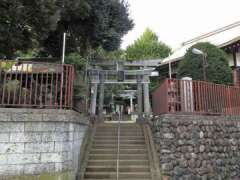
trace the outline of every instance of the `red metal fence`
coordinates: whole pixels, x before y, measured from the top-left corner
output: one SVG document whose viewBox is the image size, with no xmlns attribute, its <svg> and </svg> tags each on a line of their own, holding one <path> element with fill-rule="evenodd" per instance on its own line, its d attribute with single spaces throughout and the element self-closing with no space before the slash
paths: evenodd
<svg viewBox="0 0 240 180">
<path fill-rule="evenodd" d="M 170 79 L 166 79 L 152 95 L 153 97 L 153 111 L 155 115 L 166 113 L 201 113 L 212 114 L 235 115 L 240 115 L 240 87 L 221 85 L 207 82 L 199 81 L 195 81 Z"/>
<path fill-rule="evenodd" d="M 61 64 L 43 63 L 31 62 L 1 61 L 0 59 L 0 107 L 24 107 L 47 108 L 56 108 L 60 109 L 67 108 L 72 108 L 73 86 L 74 73 L 74 69 L 72 65 Z"/>
</svg>

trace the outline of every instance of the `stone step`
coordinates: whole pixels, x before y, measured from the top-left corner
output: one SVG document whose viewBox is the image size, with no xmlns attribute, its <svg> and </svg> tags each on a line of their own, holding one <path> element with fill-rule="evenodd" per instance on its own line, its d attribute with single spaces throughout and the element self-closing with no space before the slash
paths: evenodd
<svg viewBox="0 0 240 180">
<path fill-rule="evenodd" d="M 141 130 L 141 128 L 140 127 L 132 126 L 119 126 L 121 127 L 115 126 L 117 127 L 98 127 L 95 129 L 99 130 L 103 130 L 101 129 L 108 130 L 115 129 L 115 130 L 120 128 L 122 130 L 131 130 L 129 131 L 136 130 Z"/>
<path fill-rule="evenodd" d="M 149 165 L 149 161 L 147 160 L 119 160 L 119 165 L 122 166 L 137 166 L 135 165 L 143 166 L 141 165 L 147 166 Z M 94 160 L 89 160 L 87 166 L 94 166 L 109 165 L 116 166 L 117 164 L 116 158 L 115 160 L 100 160 L 92 159 Z"/>
<path fill-rule="evenodd" d="M 104 128 L 103 127 L 107 128 L 114 127 L 118 127 L 119 125 L 118 123 L 114 124 L 101 124 L 96 127 L 100 128 Z M 140 125 L 139 124 L 129 123 L 123 123 L 125 124 L 121 124 L 120 123 L 120 127 L 133 127 L 140 128 Z"/>
<path fill-rule="evenodd" d="M 143 130 L 141 128 L 135 127 L 120 127 L 120 131 L 125 132 L 140 132 Z M 114 131 L 118 131 L 119 128 L 117 127 L 111 128 L 113 127 L 107 128 L 99 128 L 99 127 L 95 130 L 100 131 L 108 131 L 109 132 Z"/>
<path fill-rule="evenodd" d="M 142 132 L 142 129 L 140 128 L 136 128 L 132 127 L 126 128 L 120 127 L 120 129 L 121 132 Z M 97 128 L 96 131 L 99 132 L 105 131 L 106 132 L 112 132 L 120 130 L 119 129 L 119 128 Z"/>
<path fill-rule="evenodd" d="M 144 140 L 144 136 L 120 136 L 119 139 L 122 140 Z M 94 139 L 97 140 L 118 140 L 118 136 L 95 136 Z"/>
<path fill-rule="evenodd" d="M 100 124 L 97 128 L 88 157 L 88 160 L 85 174 L 83 179 L 90 180 L 95 180 L 99 179 L 104 180 L 117 180 L 117 158 L 119 157 L 119 175 L 119 180 L 150 180 L 151 178 L 148 156 L 148 154 L 145 142 L 145 138 L 141 127 L 137 124 L 120 124 L 120 137 L 118 138 L 119 129 L 118 124 Z M 119 146 L 119 156 L 117 156 L 118 151 L 118 144 Z M 121 140 L 118 142 L 119 138 Z"/>
<path fill-rule="evenodd" d="M 117 170 L 117 166 L 106 165 L 103 165 L 99 166 L 88 166 L 86 169 L 87 172 L 116 172 Z M 137 165 L 133 166 L 129 166 L 125 165 L 127 166 L 119 166 L 119 172 L 150 172 L 149 166 L 145 165 L 146 166 L 141 166 Z"/>
<path fill-rule="evenodd" d="M 140 160 L 148 160 L 148 158 L 147 154 L 120 154 L 119 157 L 120 160 L 137 160 L 135 159 Z M 89 160 L 95 159 L 96 160 L 116 160 L 117 156 L 116 154 L 89 154 Z"/>
<path fill-rule="evenodd" d="M 115 178 L 117 177 L 117 173 L 115 172 L 86 172 L 84 178 L 93 178 L 100 179 L 107 178 L 105 179 L 110 178 Z M 120 172 L 119 174 L 119 178 L 130 178 L 143 179 L 150 178 L 150 173 L 148 172 L 136 172 L 138 173 L 132 172 Z"/>
<path fill-rule="evenodd" d="M 145 144 L 145 141 L 142 139 L 130 140 L 132 139 L 128 140 L 130 139 L 120 139 L 120 143 L 121 145 L 130 144 Z M 109 140 L 105 139 L 107 140 L 102 140 L 94 139 L 93 142 L 93 144 L 118 144 L 118 140 L 117 139 L 115 140 Z"/>
<path fill-rule="evenodd" d="M 147 152 L 146 148 L 142 149 L 120 149 L 120 154 L 142 154 L 147 153 Z M 93 149 L 89 152 L 92 154 L 111 154 L 115 153 L 114 154 L 118 152 L 117 148 L 113 148 L 115 149 Z"/>
<path fill-rule="evenodd" d="M 137 134 L 140 133 L 138 134 L 143 134 L 142 131 L 143 130 L 135 130 L 131 129 L 127 130 L 122 130 L 121 128 L 120 133 L 123 134 L 131 133 L 129 134 L 133 133 Z M 118 132 L 117 128 L 116 130 L 103 129 L 98 130 L 95 132 L 99 133 L 110 133 L 108 134 L 114 133 L 118 133 Z"/>
<path fill-rule="evenodd" d="M 112 133 L 108 132 L 100 132 L 102 133 L 97 132 L 95 135 L 95 137 L 107 136 L 110 137 L 117 137 L 118 136 L 118 132 L 110 132 Z M 139 132 L 139 133 L 134 132 L 128 133 L 122 133 L 121 131 L 120 136 L 121 137 L 126 137 L 133 136 L 144 137 L 143 133 Z"/>
<path fill-rule="evenodd" d="M 102 129 L 110 130 L 111 129 L 116 129 L 121 128 L 119 129 L 126 130 L 141 130 L 141 128 L 137 126 L 121 126 L 120 124 L 120 127 L 117 126 L 113 127 L 99 126 L 96 128 L 97 130 Z"/>
<path fill-rule="evenodd" d="M 138 124 L 137 126 L 135 125 L 130 125 L 124 124 L 126 125 L 121 124 L 123 125 L 120 125 L 120 130 L 121 129 L 141 129 L 141 128 Z M 118 129 L 119 127 L 118 125 L 114 125 L 116 126 L 98 126 L 97 129 Z"/>
<path fill-rule="evenodd" d="M 92 145 L 92 149 L 116 149 L 118 148 L 118 144 L 99 144 L 97 143 Z M 146 148 L 145 144 L 127 144 L 123 145 L 125 144 L 120 144 L 120 149 L 141 149 Z"/>
</svg>

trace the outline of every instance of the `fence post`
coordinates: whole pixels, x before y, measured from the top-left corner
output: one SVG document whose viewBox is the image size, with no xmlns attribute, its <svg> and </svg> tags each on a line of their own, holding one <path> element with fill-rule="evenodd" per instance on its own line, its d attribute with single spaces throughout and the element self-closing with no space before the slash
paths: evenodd
<svg viewBox="0 0 240 180">
<path fill-rule="evenodd" d="M 227 107 L 228 105 L 227 109 L 227 113 L 228 115 L 232 115 L 232 111 L 231 100 L 231 94 L 230 90 L 231 90 L 229 86 L 227 86 Z"/>
<path fill-rule="evenodd" d="M 2 74 L 3 70 L 1 69 L 3 69 L 2 65 L 2 61 L 0 59 L 0 83 L 2 83 Z"/>
<path fill-rule="evenodd" d="M 171 79 L 166 79 L 165 82 L 166 97 L 166 103 L 165 101 L 166 105 L 165 103 L 166 109 L 166 113 L 169 113 L 169 101 L 168 103 L 169 99 L 168 93 L 169 89 L 169 83 L 171 86 Z"/>
<path fill-rule="evenodd" d="M 180 91 L 181 97 L 181 111 L 188 112 L 192 112 L 194 111 L 193 98 L 193 89 L 192 78 L 188 77 L 185 77 L 181 79 L 180 83 L 181 93 Z"/>
</svg>

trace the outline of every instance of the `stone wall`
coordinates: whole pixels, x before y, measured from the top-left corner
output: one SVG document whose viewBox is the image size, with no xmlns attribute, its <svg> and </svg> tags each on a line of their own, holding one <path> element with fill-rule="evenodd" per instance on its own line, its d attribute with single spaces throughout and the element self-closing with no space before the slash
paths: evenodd
<svg viewBox="0 0 240 180">
<path fill-rule="evenodd" d="M 170 115 L 169 114 L 153 118 L 153 124 L 152 129 L 157 150 L 159 156 L 160 166 L 163 175 L 170 177 L 167 179 L 182 180 L 208 180 L 234 180 L 240 179 L 240 117 L 211 116 L 191 115 Z"/>
<path fill-rule="evenodd" d="M 71 172 L 73 178 L 78 168 L 78 162 L 81 144 L 83 138 L 88 126 L 88 120 L 76 112 L 69 110 L 48 110 L 26 109 L 6 109 L 2 108 L 0 111 L 0 177 L 9 176 L 7 177 L 13 176 L 36 175 L 36 177 L 46 176 L 47 173 L 54 173 Z"/>
</svg>

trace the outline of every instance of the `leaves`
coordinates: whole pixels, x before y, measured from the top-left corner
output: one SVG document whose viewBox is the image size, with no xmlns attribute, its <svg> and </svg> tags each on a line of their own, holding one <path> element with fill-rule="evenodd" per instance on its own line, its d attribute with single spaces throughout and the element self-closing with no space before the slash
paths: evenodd
<svg viewBox="0 0 240 180">
<path fill-rule="evenodd" d="M 102 46 L 104 50 L 110 51 L 115 50 L 120 46 L 122 36 L 126 34 L 133 26 L 133 21 L 129 18 L 128 5 L 122 1 L 118 0 L 34 0 L 28 1 L 24 0 L 0 0 L 0 55 L 7 58 L 14 58 L 15 51 L 21 51 L 25 52 L 35 48 L 41 49 L 41 53 L 49 56 L 60 57 L 61 55 L 62 43 L 62 36 L 63 32 L 68 32 L 67 43 L 66 53 L 79 52 L 82 56 L 86 56 L 89 50 Z"/>
<path fill-rule="evenodd" d="M 57 13 L 57 7 L 53 0 L 43 1 L 33 0 L 29 1 L 19 0 L 4 0 L 0 2 L 0 53 L 7 58 L 13 58 L 14 54 L 17 50 L 25 51 L 38 45 L 41 41 L 47 37 L 49 32 L 52 28 L 56 26 L 57 22 L 57 18 L 53 20 Z"/>
<path fill-rule="evenodd" d="M 94 59 L 101 60 L 125 60 L 126 58 L 126 54 L 124 50 L 118 49 L 120 50 L 111 51 L 107 51 L 102 48 L 103 47 L 98 47 L 97 50 L 96 48 L 92 54 L 92 56 Z"/>
<path fill-rule="evenodd" d="M 184 77 L 185 76 L 189 76 L 193 78 L 195 80 L 204 80 L 203 75 L 203 57 L 200 55 L 196 55 L 192 53 L 192 48 L 196 48 L 206 53 L 207 55 L 207 60 L 208 66 L 206 69 L 207 79 L 208 81 L 220 84 L 232 84 L 232 72 L 230 67 L 229 66 L 227 61 L 225 52 L 217 47 L 209 43 L 197 43 L 197 44 L 193 46 L 188 50 L 180 64 L 178 70 L 178 75 L 177 73 L 178 78 Z"/>
<path fill-rule="evenodd" d="M 129 17 L 128 10 L 128 6 L 124 3 L 118 0 L 75 0 L 65 1 L 65 5 L 62 10 L 61 19 L 56 30 L 52 32 L 46 40 L 44 44 L 45 50 L 50 54 L 54 56 L 60 56 L 61 49 L 62 35 L 63 32 L 69 32 L 70 36 L 68 37 L 67 46 L 67 53 L 76 52 L 80 53 L 82 56 L 86 56 L 91 49 L 95 49 L 101 46 L 104 50 L 111 51 L 118 49 L 120 45 L 122 36 L 126 34 L 133 26 L 133 22 Z M 74 7 L 70 4 L 76 3 Z"/>
<path fill-rule="evenodd" d="M 81 54 L 75 53 L 70 53 L 65 59 L 67 64 L 71 64 L 75 65 L 76 70 L 83 70 L 85 67 L 87 60 L 80 55 Z"/>
<path fill-rule="evenodd" d="M 142 60 L 149 59 L 164 58 L 166 57 L 171 53 L 171 49 L 165 44 L 161 42 L 159 42 L 158 37 L 152 30 L 148 29 L 146 29 L 142 36 L 138 39 L 132 45 L 128 46 L 126 52 L 128 61 L 129 60 Z"/>
</svg>

